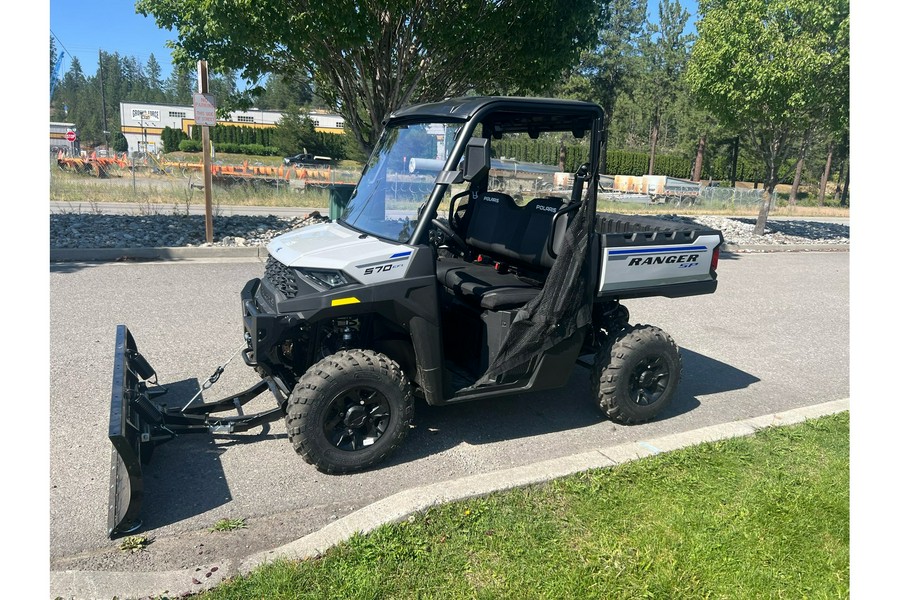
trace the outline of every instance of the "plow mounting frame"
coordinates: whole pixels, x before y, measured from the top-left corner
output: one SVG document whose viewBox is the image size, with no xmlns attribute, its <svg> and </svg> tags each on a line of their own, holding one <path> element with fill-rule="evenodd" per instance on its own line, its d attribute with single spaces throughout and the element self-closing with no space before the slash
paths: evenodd
<svg viewBox="0 0 900 600">
<path fill-rule="evenodd" d="M 108 436 L 112 444 L 108 515 L 108 534 L 110 538 L 135 532 L 143 526 L 139 516 L 144 494 L 142 465 L 148 463 L 155 446 L 187 433 L 230 433 L 243 432 L 282 418 L 290 390 L 278 377 L 266 377 L 242 392 L 211 402 L 203 402 L 199 395 L 183 406 L 171 407 L 156 400 L 168 392 L 167 388 L 158 384 L 156 372 L 139 352 L 133 336 L 125 325 L 118 325 L 116 335 Z M 278 405 L 274 408 L 253 414 L 244 414 L 243 406 L 267 390 L 274 395 Z M 231 410 L 237 415 L 216 415 Z"/>
</svg>

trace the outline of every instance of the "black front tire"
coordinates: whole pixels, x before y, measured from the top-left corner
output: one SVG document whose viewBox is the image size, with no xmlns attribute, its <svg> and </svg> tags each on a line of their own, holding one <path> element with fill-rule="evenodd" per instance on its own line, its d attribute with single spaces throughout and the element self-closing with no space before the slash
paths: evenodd
<svg viewBox="0 0 900 600">
<path fill-rule="evenodd" d="M 381 462 L 393 453 L 406 437 L 413 417 L 414 403 L 410 384 L 397 363 L 385 355 L 369 350 L 342 350 L 323 359 L 308 369 L 295 386 L 288 400 L 285 419 L 288 435 L 295 450 L 304 460 L 326 474 L 346 473 L 363 470 Z"/>
<path fill-rule="evenodd" d="M 592 388 L 597 405 L 611 420 L 624 424 L 633 424 L 651 420 L 668 407 L 671 402 L 681 377 L 682 363 L 680 352 L 672 338 L 661 329 L 647 325 L 627 326 L 612 335 L 596 357 L 592 377 Z"/>
</svg>

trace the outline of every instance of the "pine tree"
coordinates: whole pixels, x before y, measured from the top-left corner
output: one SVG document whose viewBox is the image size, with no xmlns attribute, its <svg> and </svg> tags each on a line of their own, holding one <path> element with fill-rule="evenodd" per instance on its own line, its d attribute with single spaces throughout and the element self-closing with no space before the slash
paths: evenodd
<svg viewBox="0 0 900 600">
<path fill-rule="evenodd" d="M 161 67 L 155 56 L 151 53 L 148 59 L 146 66 L 147 100 L 156 103 L 163 103 L 166 101 L 161 74 Z"/>
<path fill-rule="evenodd" d="M 612 0 L 601 4 L 601 21 L 606 23 L 600 30 L 594 47 L 582 53 L 580 62 L 560 89 L 561 94 L 572 98 L 595 102 L 601 105 L 605 112 L 605 125 L 608 133 L 620 99 L 632 94 L 637 66 L 638 49 L 637 41 L 644 32 L 647 6 L 647 0 Z M 606 143 L 602 147 L 600 162 L 600 172 L 609 172 L 607 165 L 607 149 L 610 144 Z"/>
<path fill-rule="evenodd" d="M 643 107 L 649 115 L 650 127 L 650 137 L 649 146 L 650 156 L 648 174 L 654 174 L 655 161 L 661 126 L 668 110 L 677 94 L 677 90 L 682 84 L 681 79 L 687 63 L 693 36 L 684 32 L 689 15 L 681 6 L 679 0 L 661 0 L 659 7 L 659 22 L 648 25 L 647 30 L 648 35 L 641 40 L 642 68 L 638 95 L 642 100 Z"/>
</svg>

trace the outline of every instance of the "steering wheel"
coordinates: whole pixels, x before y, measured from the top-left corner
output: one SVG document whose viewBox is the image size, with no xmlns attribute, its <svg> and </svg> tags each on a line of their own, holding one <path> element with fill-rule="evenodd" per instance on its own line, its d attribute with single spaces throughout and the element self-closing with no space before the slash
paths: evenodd
<svg viewBox="0 0 900 600">
<path fill-rule="evenodd" d="M 464 240 L 455 232 L 451 228 L 448 224 L 437 218 L 431 219 L 431 224 L 433 225 L 447 236 L 457 248 L 465 253 L 468 253 L 468 248 Z"/>
</svg>

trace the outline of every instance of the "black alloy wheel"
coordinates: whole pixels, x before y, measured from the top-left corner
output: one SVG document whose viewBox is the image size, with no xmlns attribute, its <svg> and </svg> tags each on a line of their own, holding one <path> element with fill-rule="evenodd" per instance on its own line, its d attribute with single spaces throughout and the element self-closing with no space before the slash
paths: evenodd
<svg viewBox="0 0 900 600">
<path fill-rule="evenodd" d="M 671 403 L 681 377 L 682 365 L 680 351 L 669 335 L 659 328 L 647 325 L 628 325 L 612 334 L 595 357 L 592 375 L 592 388 L 597 406 L 613 421 L 624 424 L 632 424 L 651 420 L 667 408 Z"/>
<path fill-rule="evenodd" d="M 347 473 L 366 469 L 384 460 L 394 452 L 406 437 L 413 417 L 414 403 L 410 384 L 397 363 L 386 355 L 370 350 L 352 349 L 339 351 L 322 359 L 311 367 L 301 376 L 288 399 L 285 417 L 287 431 L 293 447 L 304 460 L 324 473 Z"/>
<path fill-rule="evenodd" d="M 323 431 L 326 437 L 335 448 L 344 451 L 358 451 L 373 445 L 381 438 L 387 429 L 391 419 L 390 405 L 386 397 L 376 389 L 366 386 L 360 386 L 346 390 L 332 400 L 325 412 Z"/>
<path fill-rule="evenodd" d="M 670 374 L 667 361 L 661 356 L 649 356 L 643 360 L 635 367 L 630 380 L 630 393 L 632 401 L 641 406 L 648 406 L 660 400 L 668 388 Z"/>
</svg>

